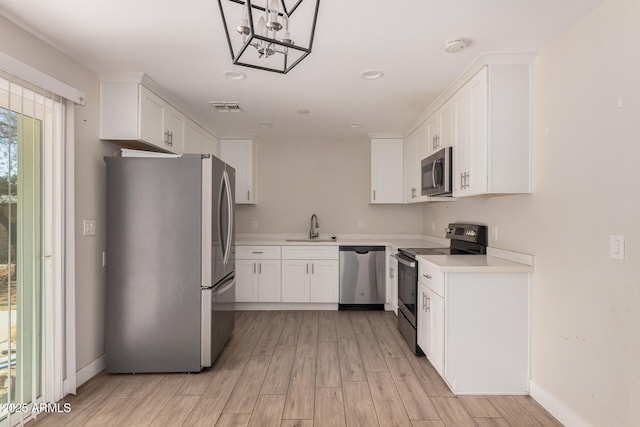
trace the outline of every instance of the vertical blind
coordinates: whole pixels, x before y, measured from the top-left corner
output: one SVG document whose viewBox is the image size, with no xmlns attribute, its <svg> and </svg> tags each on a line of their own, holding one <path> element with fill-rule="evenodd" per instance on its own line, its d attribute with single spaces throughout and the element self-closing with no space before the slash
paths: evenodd
<svg viewBox="0 0 640 427">
<path fill-rule="evenodd" d="M 47 330 L 45 311 L 47 287 L 53 286 L 53 274 L 44 266 L 53 253 L 54 163 L 52 159 L 55 147 L 60 146 L 64 135 L 64 100 L 58 96 L 0 71 L 0 410 L 0 425 L 22 425 L 33 416 L 33 404 L 42 401 L 45 376 L 44 367 L 49 356 L 43 350 L 43 331 Z"/>
</svg>

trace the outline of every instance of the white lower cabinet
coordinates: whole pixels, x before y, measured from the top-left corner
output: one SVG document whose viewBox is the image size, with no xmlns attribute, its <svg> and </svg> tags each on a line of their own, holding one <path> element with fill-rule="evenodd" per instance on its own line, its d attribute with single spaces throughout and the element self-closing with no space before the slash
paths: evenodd
<svg viewBox="0 0 640 427">
<path fill-rule="evenodd" d="M 339 269 L 338 246 L 303 246 L 236 246 L 236 301 L 240 303 L 254 303 L 258 302 L 273 303 L 308 303 L 337 304 L 339 299 Z"/>
<path fill-rule="evenodd" d="M 291 302 L 338 303 L 339 297 L 339 260 L 282 260 L 282 302 Z"/>
<path fill-rule="evenodd" d="M 311 260 L 311 271 L 309 289 L 310 287 L 310 302 L 319 303 L 339 303 L 339 260 Z"/>
<path fill-rule="evenodd" d="M 236 302 L 281 302 L 281 288 L 280 283 L 281 269 L 280 260 L 236 260 Z"/>
<path fill-rule="evenodd" d="M 310 285 L 309 270 L 310 268 L 308 260 L 282 260 L 282 302 L 309 302 L 310 298 Z"/>
<path fill-rule="evenodd" d="M 398 262 L 396 258 L 391 254 L 391 251 L 387 250 L 388 256 L 388 264 L 387 287 L 387 299 L 386 301 L 390 306 L 396 315 L 398 310 Z"/>
<path fill-rule="evenodd" d="M 282 252 L 282 301 L 300 303 L 304 302 L 319 303 L 339 303 L 339 275 L 338 246 L 284 246 Z"/>
<path fill-rule="evenodd" d="M 419 282 L 418 297 L 418 321 L 419 325 L 417 338 L 418 344 L 428 358 L 432 365 L 441 376 L 444 374 L 444 298 L 436 293 L 422 282 Z"/>
<path fill-rule="evenodd" d="M 499 272 L 443 272 L 434 264 L 421 260 L 419 264 L 418 315 L 418 343 L 432 364 L 455 394 L 527 394 L 529 385 L 529 273 Z"/>
<path fill-rule="evenodd" d="M 236 249 L 236 270 L 236 302 L 281 302 L 281 248 L 278 246 L 238 246 Z"/>
</svg>

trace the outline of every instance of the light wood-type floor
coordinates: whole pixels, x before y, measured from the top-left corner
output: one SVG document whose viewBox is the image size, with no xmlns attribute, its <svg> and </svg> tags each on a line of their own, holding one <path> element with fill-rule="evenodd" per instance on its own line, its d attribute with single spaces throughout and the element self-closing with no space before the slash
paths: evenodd
<svg viewBox="0 0 640 427">
<path fill-rule="evenodd" d="M 65 398 L 73 407 L 69 414 L 46 414 L 27 426 L 287 426 L 406 426 L 410 427 L 473 426 L 485 427 L 556 426 L 561 425 L 532 398 L 524 396 L 478 396 L 454 397 L 425 357 L 415 357 L 396 330 L 394 313 L 376 311 L 348 312 L 258 312 L 238 312 L 234 335 L 213 367 L 198 374 L 174 374 L 98 375 L 80 388 L 77 395 Z"/>
</svg>

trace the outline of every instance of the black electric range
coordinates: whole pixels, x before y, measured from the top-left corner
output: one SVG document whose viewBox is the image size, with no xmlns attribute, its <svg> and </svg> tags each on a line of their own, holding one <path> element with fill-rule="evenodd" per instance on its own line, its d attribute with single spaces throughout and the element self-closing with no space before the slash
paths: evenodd
<svg viewBox="0 0 640 427">
<path fill-rule="evenodd" d="M 398 328 L 404 338 L 415 354 L 421 355 L 422 351 L 417 344 L 417 304 L 418 268 L 416 259 L 417 255 L 471 255 L 486 254 L 487 242 L 487 227 L 483 225 L 451 223 L 446 230 L 446 237 L 451 240 L 450 247 L 422 248 L 400 248 L 395 256 L 398 261 Z"/>
</svg>

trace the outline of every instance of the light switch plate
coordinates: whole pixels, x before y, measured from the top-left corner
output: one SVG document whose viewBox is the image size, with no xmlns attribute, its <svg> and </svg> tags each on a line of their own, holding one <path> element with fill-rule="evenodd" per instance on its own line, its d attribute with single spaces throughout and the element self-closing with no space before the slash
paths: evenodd
<svg viewBox="0 0 640 427">
<path fill-rule="evenodd" d="M 86 236 L 95 236 L 96 234 L 96 220 L 94 219 L 84 219 L 83 222 L 83 235 Z"/>
<path fill-rule="evenodd" d="M 492 226 L 491 229 L 491 241 L 498 241 L 498 226 Z"/>
<path fill-rule="evenodd" d="M 624 260 L 624 235 L 609 235 L 609 248 L 610 258 L 615 259 Z"/>
</svg>

